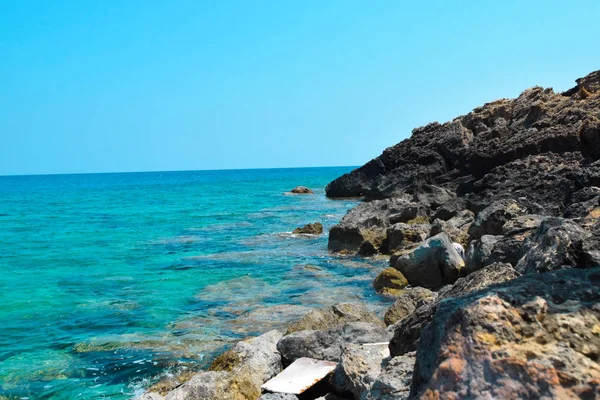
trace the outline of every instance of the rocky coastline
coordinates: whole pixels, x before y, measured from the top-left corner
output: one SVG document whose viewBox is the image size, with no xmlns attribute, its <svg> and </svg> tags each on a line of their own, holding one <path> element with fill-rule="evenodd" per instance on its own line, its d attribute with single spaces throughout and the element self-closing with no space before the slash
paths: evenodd
<svg viewBox="0 0 600 400">
<path fill-rule="evenodd" d="M 444 124 L 434 123 L 414 130 L 411 137 L 385 150 L 382 155 L 327 185 L 326 193 L 329 198 L 361 197 L 365 199 L 329 231 L 329 251 L 342 254 L 389 256 L 390 264 L 372 283 L 379 292 L 396 300 L 384 315 L 375 315 L 359 304 L 342 303 L 304 315 L 282 332 L 275 330 L 242 341 L 215 359 L 208 371 L 195 373 L 169 387 L 150 389 L 140 400 L 229 399 L 298 399 L 295 395 L 261 393 L 261 385 L 303 356 L 338 363 L 335 371 L 313 392 L 304 394 L 301 399 L 372 399 L 569 398 L 600 399 L 600 70 L 576 81 L 577 85 L 563 94 L 539 87 L 527 89 L 518 98 L 496 100 Z M 320 232 L 310 223 L 301 234 Z M 293 193 L 310 194 L 310 189 L 302 187 Z"/>
</svg>

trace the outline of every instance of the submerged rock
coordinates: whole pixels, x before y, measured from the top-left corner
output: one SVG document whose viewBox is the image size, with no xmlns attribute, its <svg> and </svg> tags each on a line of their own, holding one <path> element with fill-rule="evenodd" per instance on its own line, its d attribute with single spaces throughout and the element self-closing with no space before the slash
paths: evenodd
<svg viewBox="0 0 600 400">
<path fill-rule="evenodd" d="M 428 239 L 413 251 L 398 258 L 394 266 L 397 269 L 403 274 L 411 285 L 432 288 L 437 288 L 441 286 L 445 283 L 452 283 L 458 279 L 460 271 L 464 266 L 464 261 L 457 251 L 453 244 L 445 233 L 441 233 Z"/>
<path fill-rule="evenodd" d="M 307 234 L 318 235 L 323 233 L 323 227 L 321 223 L 317 222 L 313 223 L 310 223 L 301 227 L 294 229 L 293 234 Z"/>
<path fill-rule="evenodd" d="M 367 322 L 383 326 L 383 323 L 379 317 L 366 309 L 363 305 L 352 303 L 339 303 L 329 307 L 317 310 L 310 311 L 301 318 L 289 325 L 286 334 L 304 330 L 328 330 L 342 327 L 344 325 L 351 322 Z"/>
<path fill-rule="evenodd" d="M 298 194 L 314 194 L 314 191 L 304 186 L 298 186 L 291 190 L 291 193 Z"/>
</svg>

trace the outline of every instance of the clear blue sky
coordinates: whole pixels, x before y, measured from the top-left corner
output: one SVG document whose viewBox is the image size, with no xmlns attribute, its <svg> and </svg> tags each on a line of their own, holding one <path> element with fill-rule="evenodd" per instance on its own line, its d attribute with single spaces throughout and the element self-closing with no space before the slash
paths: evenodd
<svg viewBox="0 0 600 400">
<path fill-rule="evenodd" d="M 120 1 L 16 1 L 0 0 L 0 174 L 16 174 L 245 168 L 298 166 L 359 165 L 380 154 L 383 149 L 409 136 L 412 128 L 434 121 L 445 121 L 499 97 L 514 97 L 524 89 L 537 84 L 563 90 L 572 87 L 574 79 L 600 67 L 600 1 L 354 1 L 350 0 L 230 1 Z"/>
</svg>

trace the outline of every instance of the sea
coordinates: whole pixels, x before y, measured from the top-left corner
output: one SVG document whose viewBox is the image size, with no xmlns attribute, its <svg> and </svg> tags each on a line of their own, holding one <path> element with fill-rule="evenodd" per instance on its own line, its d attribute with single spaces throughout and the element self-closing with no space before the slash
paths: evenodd
<svg viewBox="0 0 600 400">
<path fill-rule="evenodd" d="M 369 283 L 386 264 L 385 259 L 335 256 L 327 252 L 327 233 L 358 200 L 327 200 L 323 189 L 328 182 L 353 169 L 349 167 L 18 176 L 0 176 L 0 399 L 132 399 L 158 380 L 207 367 L 214 356 L 245 337 L 258 335 L 272 329 L 285 329 L 285 324 L 310 310 L 343 301 L 359 301 L 380 314 L 390 300 L 376 294 Z M 323 223 L 326 233 L 316 236 L 292 235 L 293 228 L 317 221 Z M 293 195 L 288 192 L 299 184 L 315 189 L 315 195 Z"/>
</svg>

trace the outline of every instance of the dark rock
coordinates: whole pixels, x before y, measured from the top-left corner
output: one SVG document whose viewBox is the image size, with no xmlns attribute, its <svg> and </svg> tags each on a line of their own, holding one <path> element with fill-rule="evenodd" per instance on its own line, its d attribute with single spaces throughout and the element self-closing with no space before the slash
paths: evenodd
<svg viewBox="0 0 600 400">
<path fill-rule="evenodd" d="M 388 228 L 386 232 L 387 244 L 387 253 L 393 253 L 407 247 L 413 246 L 427 239 L 431 230 L 431 225 L 427 224 L 417 224 L 413 223 L 409 224 L 405 223 L 396 223 Z"/>
<path fill-rule="evenodd" d="M 434 318 L 421 334 L 411 389 L 411 398 L 538 398 L 596 398 L 600 392 L 600 336 L 597 331 L 600 324 L 600 269 L 582 270 L 574 269 L 525 276 L 464 297 L 450 299 L 439 304 Z"/>
<path fill-rule="evenodd" d="M 428 239 L 413 251 L 398 258 L 394 267 L 403 273 L 410 284 L 416 286 L 421 286 L 429 288 L 438 288 L 444 283 L 452 283 L 458 279 L 460 271 L 464 266 L 464 262 L 462 258 L 458 253 L 449 238 L 445 233 L 441 233 Z"/>
<path fill-rule="evenodd" d="M 405 287 L 408 285 L 408 282 L 402 273 L 394 268 L 391 267 L 384 270 L 377 276 L 373 282 L 373 286 L 379 293 L 389 294 L 393 295 L 396 291 Z"/>
<path fill-rule="evenodd" d="M 466 209 L 466 201 L 461 198 L 455 198 L 448 201 L 443 204 L 435 211 L 434 218 L 446 221 L 452 218 L 462 211 Z"/>
<path fill-rule="evenodd" d="M 571 203 L 564 212 L 564 216 L 567 218 L 582 218 L 586 217 L 594 210 L 600 206 L 600 188 L 593 186 L 586 187 L 574 193 L 571 197 Z"/>
<path fill-rule="evenodd" d="M 418 216 L 421 211 L 420 206 L 405 199 L 388 199 L 384 200 L 362 203 L 350 211 L 344 216 L 339 224 L 331 228 L 329 235 L 328 250 L 335 252 L 357 252 L 364 255 L 368 255 L 387 251 L 386 237 L 386 230 L 392 223 L 407 222 Z"/>
<path fill-rule="evenodd" d="M 508 221 L 521 215 L 525 214 L 526 210 L 519 206 L 517 202 L 513 200 L 501 200 L 493 203 L 478 213 L 473 224 L 469 227 L 469 234 L 472 239 L 477 239 L 484 235 L 498 235 L 502 234 L 502 228 Z"/>
<path fill-rule="evenodd" d="M 387 400 L 403 400 L 408 399 L 410 392 L 415 361 L 415 353 L 407 353 L 407 354 L 393 358 L 386 363 L 383 370 L 371 386 L 370 395 L 370 399 Z"/>
<path fill-rule="evenodd" d="M 590 234 L 583 242 L 582 249 L 582 258 L 579 259 L 582 261 L 582 267 L 587 268 L 597 267 L 600 266 L 600 220 L 596 220 L 592 226 Z"/>
<path fill-rule="evenodd" d="M 314 194 L 314 191 L 304 186 L 298 186 L 291 190 L 291 193 L 298 194 Z"/>
<path fill-rule="evenodd" d="M 422 303 L 410 314 L 395 324 L 392 328 L 394 335 L 390 343 L 390 352 L 392 356 L 398 356 L 415 350 L 422 330 L 432 319 L 436 311 L 438 306 L 443 300 L 451 298 L 464 296 L 486 288 L 492 285 L 514 279 L 520 275 L 514 270 L 510 264 L 505 264 L 497 263 L 486 267 L 467 276 L 458 280 L 454 285 L 443 288 L 439 293 L 435 301 Z"/>
<path fill-rule="evenodd" d="M 585 261 L 581 252 L 583 243 L 589 234 L 578 225 L 572 221 L 560 218 L 549 218 L 544 220 L 541 224 L 528 239 L 527 246 L 529 249 L 523 258 L 517 263 L 516 268 L 521 274 L 534 273 L 539 273 L 568 268 L 581 267 L 585 266 Z"/>
<path fill-rule="evenodd" d="M 289 325 L 286 334 L 304 330 L 329 330 L 339 328 L 348 323 L 355 322 L 365 322 L 372 323 L 377 325 L 384 326 L 383 323 L 379 317 L 366 309 L 363 305 L 351 303 L 339 303 L 326 308 L 311 311 L 298 320 Z"/>
<path fill-rule="evenodd" d="M 362 322 L 354 322 L 347 324 L 340 328 L 327 331 L 311 330 L 304 330 L 293 333 L 283 337 L 277 344 L 277 349 L 283 358 L 285 365 L 289 365 L 298 358 L 305 357 L 331 361 L 339 362 L 342 352 L 342 346 L 347 343 L 363 344 L 368 343 L 387 342 L 390 338 L 390 334 L 382 325 Z"/>
<path fill-rule="evenodd" d="M 450 219 L 446 221 L 435 219 L 431 226 L 430 236 L 433 236 L 443 232 L 447 234 L 453 242 L 458 243 L 465 247 L 468 245 L 469 239 L 468 231 L 474 220 L 474 214 L 468 210 L 462 210 Z"/>
<path fill-rule="evenodd" d="M 417 308 L 426 303 L 434 301 L 437 296 L 437 294 L 428 289 L 419 287 L 412 288 L 408 288 L 402 291 L 398 296 L 395 302 L 387 311 L 384 318 L 385 324 L 389 326 L 395 323 L 413 312 Z"/>
<path fill-rule="evenodd" d="M 479 239 L 473 240 L 470 244 L 466 254 L 466 269 L 467 273 L 471 273 L 493 263 L 495 259 L 492 255 L 493 250 L 498 241 L 502 239 L 504 236 L 483 235 Z"/>
<path fill-rule="evenodd" d="M 321 223 L 317 222 L 313 223 L 310 223 L 301 227 L 294 229 L 293 234 L 305 234 L 318 235 L 323 233 L 323 227 Z"/>
</svg>

